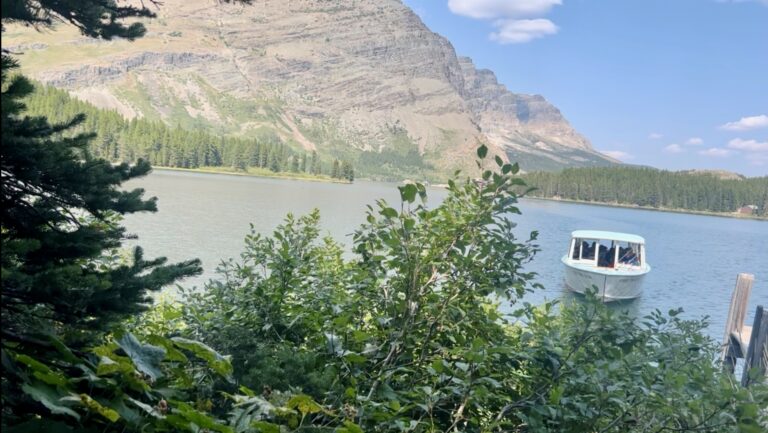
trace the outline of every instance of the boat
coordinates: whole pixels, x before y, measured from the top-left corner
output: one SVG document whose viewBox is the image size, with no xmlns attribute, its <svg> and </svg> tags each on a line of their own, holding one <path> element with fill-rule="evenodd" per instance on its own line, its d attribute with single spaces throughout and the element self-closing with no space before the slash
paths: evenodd
<svg viewBox="0 0 768 433">
<path fill-rule="evenodd" d="M 568 289 L 582 294 L 597 287 L 596 295 L 605 302 L 634 299 L 641 295 L 643 278 L 651 271 L 651 266 L 647 263 L 644 238 L 638 235 L 606 231 L 588 230 L 577 230 L 572 233 L 568 251 L 561 259 L 565 267 L 565 282 Z"/>
</svg>

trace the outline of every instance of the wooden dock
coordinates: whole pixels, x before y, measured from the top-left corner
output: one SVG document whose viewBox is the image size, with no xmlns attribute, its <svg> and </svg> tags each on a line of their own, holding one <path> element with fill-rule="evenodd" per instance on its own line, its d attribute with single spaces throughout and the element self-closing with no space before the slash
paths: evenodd
<svg viewBox="0 0 768 433">
<path fill-rule="evenodd" d="M 744 324 L 750 296 L 754 282 L 754 274 L 738 274 L 736 285 L 732 297 L 725 329 L 721 359 L 723 363 L 723 368 L 730 373 L 734 373 L 737 359 L 744 358 L 744 367 L 741 381 L 743 386 L 748 386 L 753 382 L 765 379 L 768 362 L 768 314 L 762 305 L 757 306 L 754 322 L 751 327 Z"/>
</svg>

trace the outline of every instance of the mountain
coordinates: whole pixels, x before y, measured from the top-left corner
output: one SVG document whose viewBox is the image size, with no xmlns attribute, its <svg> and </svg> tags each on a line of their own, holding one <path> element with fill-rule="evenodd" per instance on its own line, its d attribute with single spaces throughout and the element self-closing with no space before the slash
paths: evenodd
<svg viewBox="0 0 768 433">
<path fill-rule="evenodd" d="M 158 11 L 158 18 L 147 22 L 148 34 L 137 42 L 84 39 L 71 26 L 40 32 L 30 28 L 7 27 L 2 44 L 20 55 L 24 72 L 45 83 L 69 90 L 73 94 L 100 107 L 113 109 L 128 117 L 157 117 L 171 125 L 239 136 L 275 135 L 291 146 L 353 160 L 362 176 L 399 178 L 418 176 L 433 177 L 457 168 L 471 168 L 475 148 L 481 142 L 488 144 L 492 152 L 521 163 L 524 170 L 555 169 L 570 166 L 609 165 L 617 162 L 593 150 L 588 140 L 573 129 L 561 113 L 541 96 L 514 94 L 498 82 L 492 71 L 477 69 L 469 58 L 457 56 L 449 41 L 428 29 L 416 14 L 398 0 L 351 0 L 343 2 L 326 0 L 258 0 L 249 5 L 220 4 L 217 0 L 166 0 Z"/>
</svg>

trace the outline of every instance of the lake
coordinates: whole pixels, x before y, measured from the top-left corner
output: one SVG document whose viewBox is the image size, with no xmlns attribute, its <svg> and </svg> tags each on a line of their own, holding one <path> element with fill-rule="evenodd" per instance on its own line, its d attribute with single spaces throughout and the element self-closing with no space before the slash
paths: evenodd
<svg viewBox="0 0 768 433">
<path fill-rule="evenodd" d="M 573 295 L 565 291 L 563 283 L 564 272 L 560 259 L 565 252 L 571 231 L 578 229 L 597 229 L 635 233 L 645 237 L 652 271 L 645 279 L 642 298 L 614 306 L 642 316 L 656 309 L 666 312 L 671 308 L 683 307 L 687 318 L 710 316 L 709 335 L 721 340 L 736 275 L 741 272 L 754 273 L 756 280 L 750 303 L 748 325 L 752 324 L 755 306 L 759 304 L 768 306 L 768 222 L 536 200 L 521 200 L 522 216 L 516 216 L 518 239 L 526 238 L 531 230 L 538 230 L 541 251 L 527 269 L 538 273 L 538 280 L 546 289 L 526 295 L 527 302 L 539 303 L 547 299 L 572 299 Z M 222 258 L 237 258 L 243 249 L 243 240 L 252 223 L 258 232 L 268 234 L 281 222 L 287 213 L 304 214 L 315 208 L 320 209 L 323 230 L 348 247 L 351 243 L 350 234 L 364 221 L 366 206 L 381 197 L 393 205 L 399 203 L 399 194 L 394 184 L 358 181 L 351 185 L 162 170 L 157 170 L 147 177 L 127 183 L 128 188 L 141 187 L 147 189 L 146 197 L 158 196 L 159 213 L 130 215 L 124 220 L 128 231 L 137 235 L 147 257 L 166 256 L 171 262 L 200 257 L 204 267 L 204 275 L 184 281 L 181 285 L 201 287 L 205 281 L 215 277 L 215 269 Z M 444 189 L 430 188 L 428 204 L 435 207 L 446 194 Z"/>
</svg>

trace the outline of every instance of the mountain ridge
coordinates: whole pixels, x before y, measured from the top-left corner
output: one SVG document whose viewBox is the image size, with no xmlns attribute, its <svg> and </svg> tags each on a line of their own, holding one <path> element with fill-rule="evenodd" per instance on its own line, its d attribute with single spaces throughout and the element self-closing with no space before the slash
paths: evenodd
<svg viewBox="0 0 768 433">
<path fill-rule="evenodd" d="M 285 8 L 268 1 L 255 1 L 249 6 L 220 4 L 207 0 L 168 0 L 159 11 L 159 17 L 147 23 L 149 33 L 138 41 L 88 41 L 69 29 L 40 34 L 14 27 L 5 33 L 6 44 L 25 48 L 22 64 L 26 72 L 42 82 L 66 89 L 76 96 L 101 107 L 116 109 L 126 117 L 156 116 L 168 123 L 225 134 L 250 135 L 267 128 L 295 147 L 358 160 L 361 175 L 407 177 L 445 173 L 457 168 L 470 168 L 476 146 L 483 142 L 506 159 L 519 160 L 525 170 L 612 164 L 618 162 L 593 150 L 589 141 L 578 133 L 554 106 L 540 96 L 515 94 L 499 83 L 492 71 L 477 69 L 468 57 L 458 56 L 448 40 L 428 29 L 416 14 L 397 0 L 358 0 L 343 4 L 319 0 L 290 0 Z"/>
</svg>

